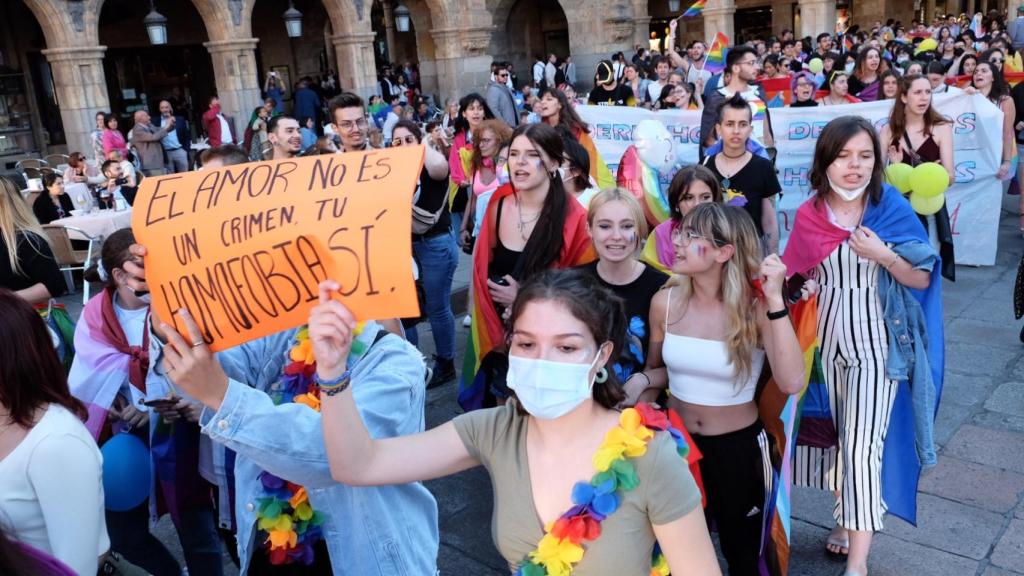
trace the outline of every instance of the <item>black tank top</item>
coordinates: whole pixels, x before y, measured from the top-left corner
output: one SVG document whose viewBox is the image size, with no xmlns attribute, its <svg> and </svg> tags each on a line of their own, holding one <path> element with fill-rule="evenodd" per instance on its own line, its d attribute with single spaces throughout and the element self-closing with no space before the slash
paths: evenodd
<svg viewBox="0 0 1024 576">
<path fill-rule="evenodd" d="M 496 243 L 488 269 L 488 276 L 492 278 L 508 275 L 515 277 L 514 272 L 519 261 L 523 254 L 523 251 L 514 251 L 506 247 L 502 242 L 499 234 L 503 205 L 507 196 L 500 199 L 497 207 L 495 232 L 496 238 Z"/>
</svg>

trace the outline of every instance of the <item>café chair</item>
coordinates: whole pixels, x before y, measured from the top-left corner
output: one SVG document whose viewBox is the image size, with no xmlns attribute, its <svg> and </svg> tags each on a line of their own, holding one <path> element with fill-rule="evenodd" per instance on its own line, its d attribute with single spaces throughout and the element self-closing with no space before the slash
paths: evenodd
<svg viewBox="0 0 1024 576">
<path fill-rule="evenodd" d="M 42 226 L 49 239 L 55 258 L 60 269 L 63 273 L 70 292 L 74 294 L 75 288 L 71 272 L 75 270 L 86 271 L 92 264 L 94 247 L 99 246 L 103 238 L 91 236 L 79 228 L 51 224 Z M 88 244 L 86 250 L 77 250 L 73 247 L 69 235 L 69 231 L 75 232 L 88 240 Z M 90 290 L 90 283 L 83 278 L 83 305 L 88 302 Z"/>
</svg>

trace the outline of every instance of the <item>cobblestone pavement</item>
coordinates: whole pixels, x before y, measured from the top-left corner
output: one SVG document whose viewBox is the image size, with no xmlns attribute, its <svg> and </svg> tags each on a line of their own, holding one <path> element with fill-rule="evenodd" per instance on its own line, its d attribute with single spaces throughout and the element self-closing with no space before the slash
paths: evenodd
<svg viewBox="0 0 1024 576">
<path fill-rule="evenodd" d="M 992 268 L 959 267 L 956 283 L 944 283 L 947 364 L 945 387 L 936 427 L 936 439 L 941 447 L 938 466 L 922 478 L 919 488 L 919 525 L 915 528 L 895 518 L 875 538 L 870 565 L 872 576 L 997 576 L 1024 575 L 1024 395 L 1024 348 L 1017 336 L 1022 324 L 1013 320 L 1011 293 L 1024 242 L 1017 231 L 1016 198 L 1007 198 L 1002 212 L 997 263 Z M 441 574 L 482 576 L 508 574 L 492 543 L 490 525 L 492 500 L 489 478 L 481 468 L 426 484 L 436 496 L 440 512 L 441 545 L 438 562 Z M 798 576 L 841 575 L 841 566 L 828 561 L 822 553 L 825 536 L 832 525 L 832 497 L 827 493 L 795 488 L 791 575 Z M 454 382 L 429 393 L 426 409 L 428 426 L 441 424 L 458 414 Z M 168 518 L 159 523 L 156 533 L 181 558 L 180 548 Z M 456 280 L 456 291 L 468 284 L 468 259 L 463 257 Z M 421 325 L 422 349 L 429 354 L 433 347 L 428 325 Z M 76 316 L 81 303 L 71 296 L 65 298 Z M 468 331 L 459 326 L 459 357 Z M 228 575 L 237 571 L 225 560 Z"/>
</svg>

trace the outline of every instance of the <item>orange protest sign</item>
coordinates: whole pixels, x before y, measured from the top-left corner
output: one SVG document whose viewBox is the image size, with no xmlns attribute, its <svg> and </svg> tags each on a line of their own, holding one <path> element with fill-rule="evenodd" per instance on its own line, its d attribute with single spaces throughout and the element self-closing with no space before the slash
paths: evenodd
<svg viewBox="0 0 1024 576">
<path fill-rule="evenodd" d="M 132 225 L 137 241 L 148 249 L 145 264 L 153 310 L 164 322 L 173 322 L 180 333 L 187 334 L 175 310 L 187 308 L 213 351 L 220 350 L 306 323 L 310 309 L 318 303 L 318 283 L 328 277 L 340 283 L 340 298 L 360 320 L 418 315 L 411 251 L 411 207 L 423 160 L 423 147 L 406 147 L 244 164 L 211 170 L 144 179 L 133 205 Z"/>
</svg>

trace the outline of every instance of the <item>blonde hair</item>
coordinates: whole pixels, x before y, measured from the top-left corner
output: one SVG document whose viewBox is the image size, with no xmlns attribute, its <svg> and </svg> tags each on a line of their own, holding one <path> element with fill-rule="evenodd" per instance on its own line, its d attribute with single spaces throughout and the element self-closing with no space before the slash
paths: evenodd
<svg viewBox="0 0 1024 576">
<path fill-rule="evenodd" d="M 760 244 L 754 223 L 746 211 L 741 208 L 713 203 L 699 204 L 684 217 L 681 226 L 685 229 L 689 229 L 719 246 L 732 245 L 736 253 L 723 265 L 720 294 L 727 320 L 725 342 L 737 382 L 745 382 L 751 375 L 753 349 L 760 346 L 760 335 L 751 304 L 762 297 L 754 288 L 751 281 L 757 274 L 760 264 L 759 252 Z M 678 286 L 680 295 L 680 309 L 684 311 L 693 292 L 693 282 L 690 277 L 675 275 L 666 286 Z"/>
<path fill-rule="evenodd" d="M 648 236 L 649 231 L 646 217 L 638 200 L 628 191 L 622 188 L 607 188 L 594 195 L 590 201 L 587 216 L 588 226 L 592 227 L 598 210 L 606 204 L 616 201 L 625 203 L 636 227 L 636 250 L 640 251 L 644 239 Z"/>
<path fill-rule="evenodd" d="M 0 176 L 0 237 L 4 242 L 10 267 L 15 274 L 25 275 L 18 260 L 18 253 L 19 233 L 28 232 L 37 234 L 41 242 L 48 242 L 47 236 L 25 200 L 16 184 L 8 178 Z M 38 250 L 37 243 L 31 242 L 30 244 Z"/>
</svg>

